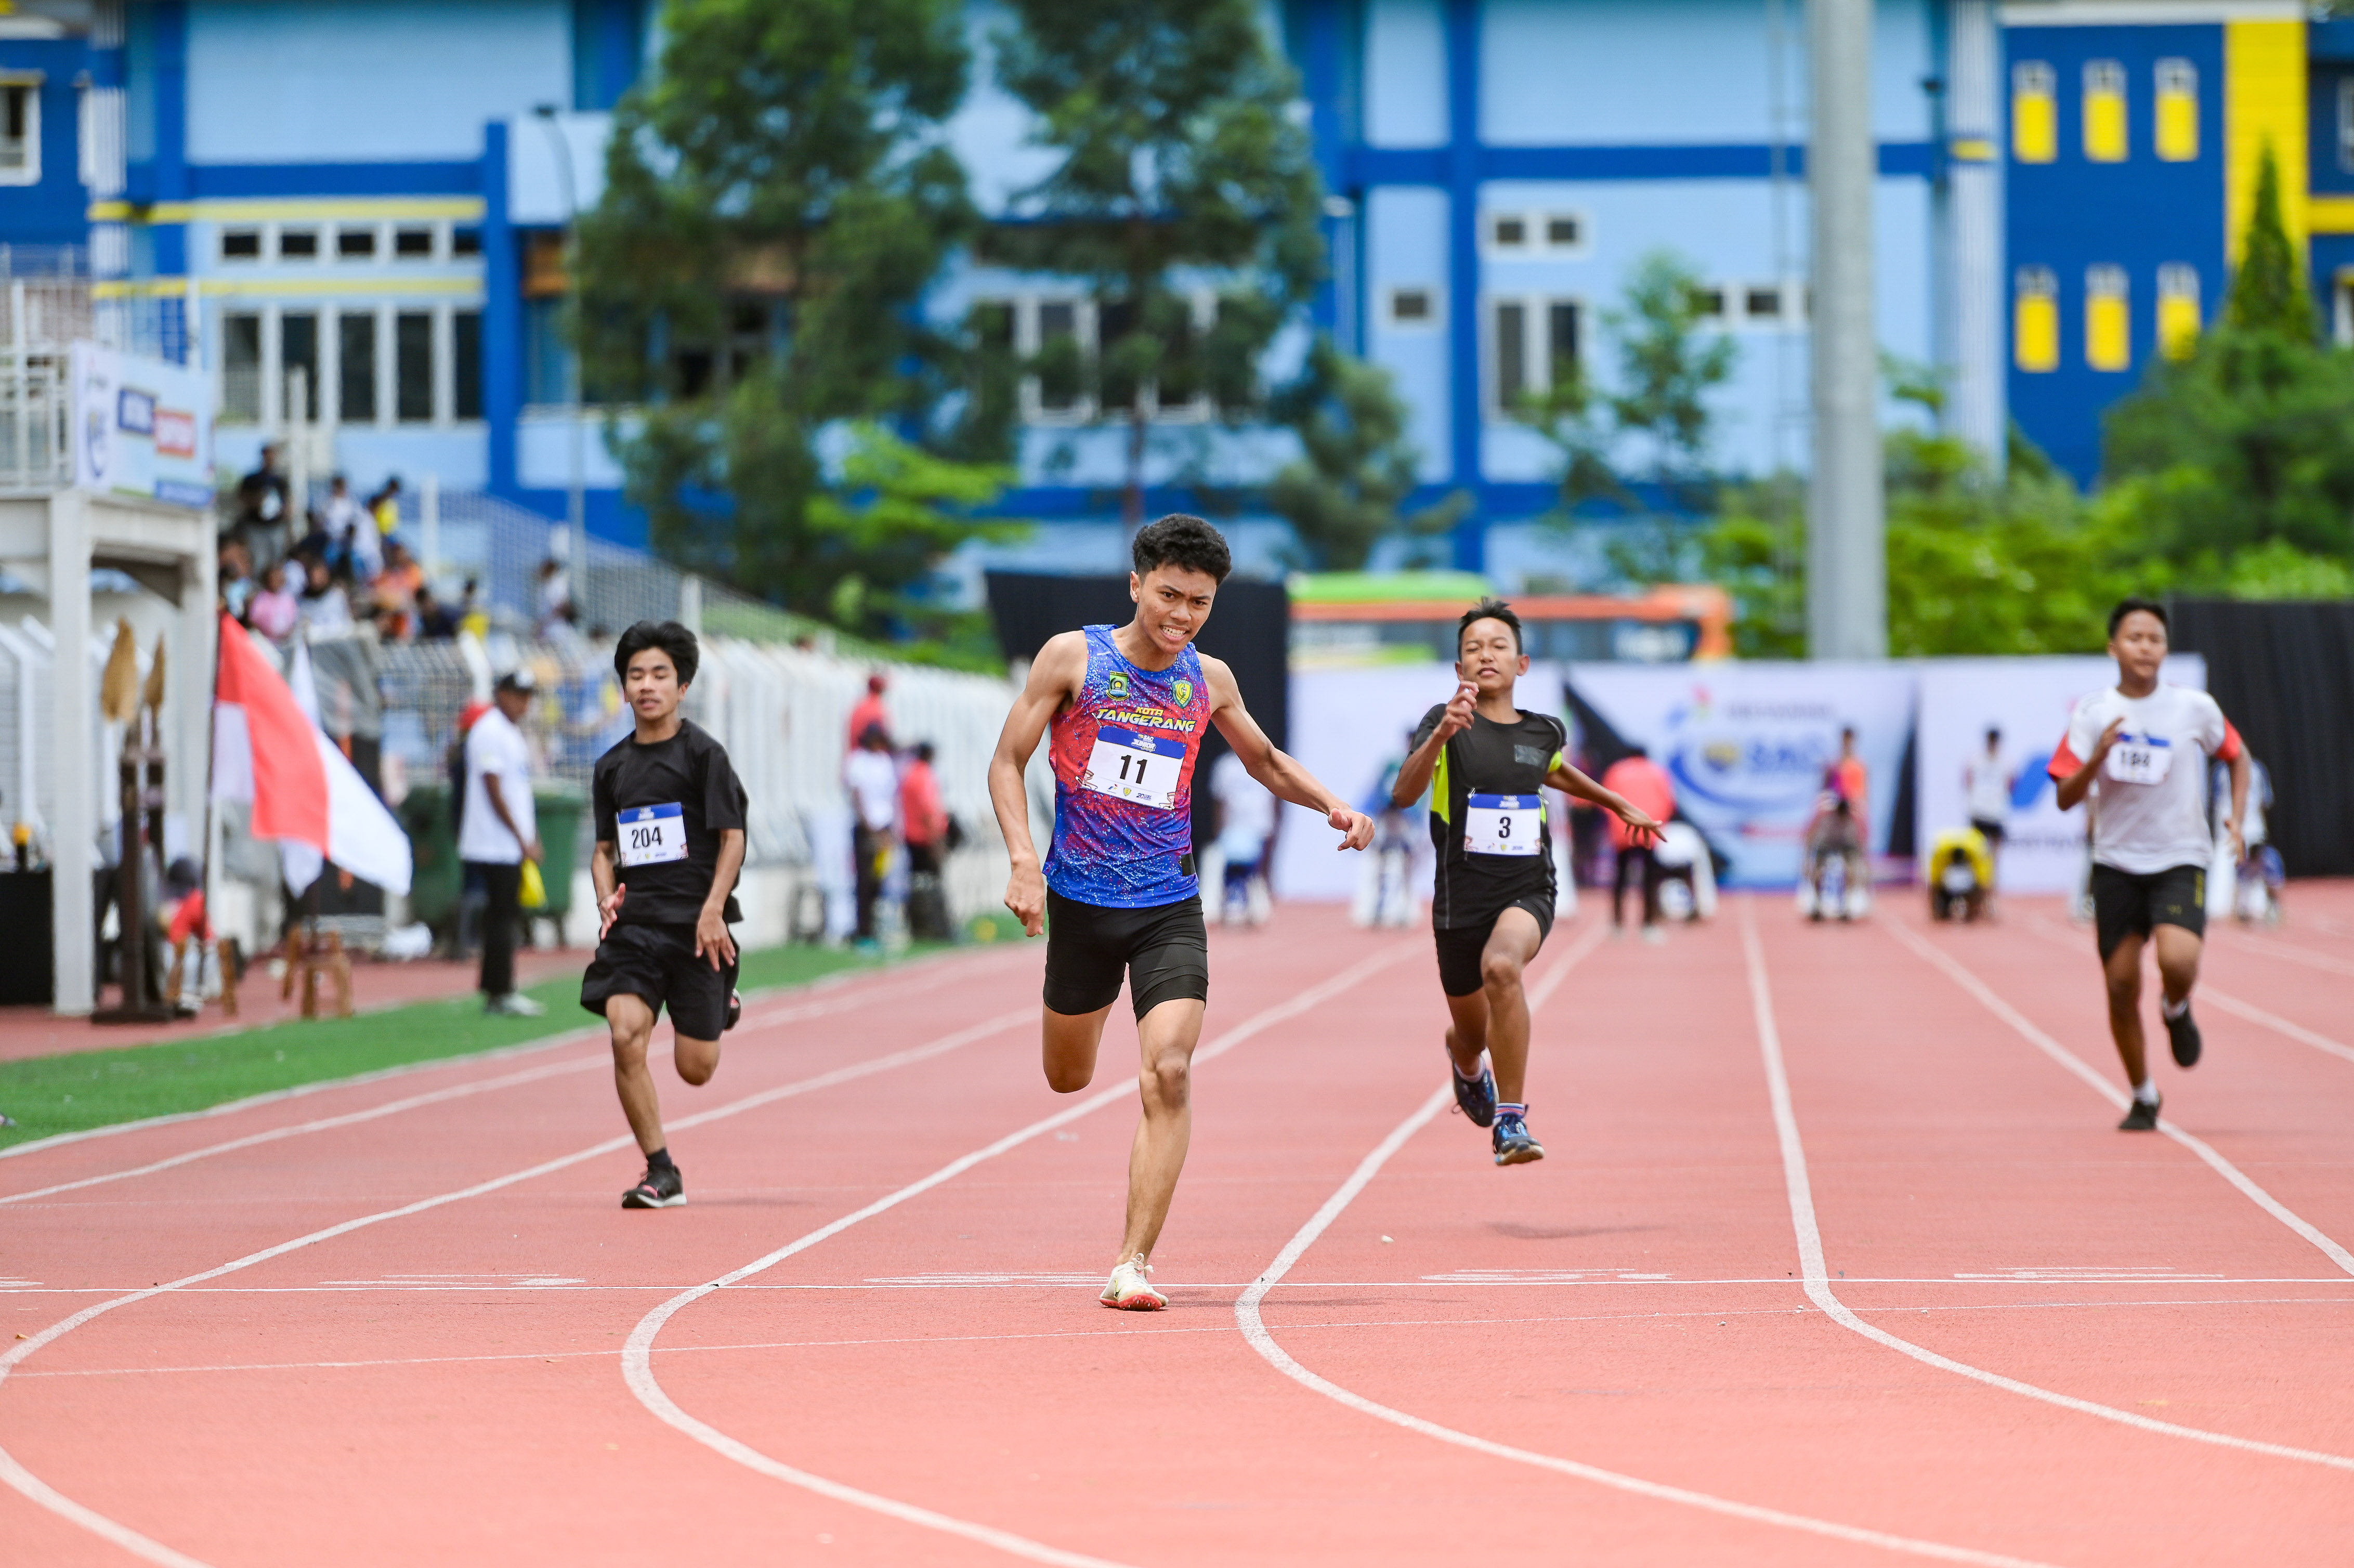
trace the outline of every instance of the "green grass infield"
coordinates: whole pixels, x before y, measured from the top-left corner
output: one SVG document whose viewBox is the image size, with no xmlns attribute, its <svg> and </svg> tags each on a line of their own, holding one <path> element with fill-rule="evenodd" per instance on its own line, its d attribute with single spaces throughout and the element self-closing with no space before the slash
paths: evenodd
<svg viewBox="0 0 2354 1568">
<path fill-rule="evenodd" d="M 18 1125 L 0 1130 L 0 1147 L 159 1116 L 193 1112 L 254 1096 L 420 1063 L 453 1059 L 572 1033 L 599 1022 L 578 1005 L 578 976 L 553 979 L 527 989 L 549 1011 L 537 1020 L 485 1016 L 478 995 L 394 1006 L 348 1018 L 287 1022 L 183 1040 L 0 1062 L 0 1109 Z M 851 951 L 796 946 L 748 951 L 743 955 L 738 989 L 747 994 L 801 985 L 839 971 L 882 967 L 882 960 Z M 943 949 L 919 944 L 901 962 Z"/>
</svg>

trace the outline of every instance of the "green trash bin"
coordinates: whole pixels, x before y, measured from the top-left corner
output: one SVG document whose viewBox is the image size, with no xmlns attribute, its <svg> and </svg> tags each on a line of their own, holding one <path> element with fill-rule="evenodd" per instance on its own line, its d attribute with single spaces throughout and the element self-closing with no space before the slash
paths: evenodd
<svg viewBox="0 0 2354 1568">
<path fill-rule="evenodd" d="M 445 782 L 438 780 L 413 785 L 403 798 L 397 815 L 411 843 L 413 866 L 409 903 L 411 919 L 423 922 L 445 938 L 454 921 L 462 888 L 462 875 L 450 806 L 450 791 Z"/>
<path fill-rule="evenodd" d="M 548 918 L 556 923 L 558 946 L 564 944 L 566 920 L 571 908 L 574 880 L 588 804 L 587 793 L 575 786 L 558 783 L 543 783 L 534 786 L 534 800 L 537 829 L 543 850 L 542 874 L 547 900 L 542 907 L 525 912 L 530 919 Z"/>
</svg>

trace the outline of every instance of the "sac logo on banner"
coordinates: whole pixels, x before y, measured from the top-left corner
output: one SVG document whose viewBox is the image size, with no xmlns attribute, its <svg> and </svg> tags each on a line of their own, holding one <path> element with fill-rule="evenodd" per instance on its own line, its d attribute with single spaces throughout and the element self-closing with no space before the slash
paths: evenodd
<svg viewBox="0 0 2354 1568">
<path fill-rule="evenodd" d="M 1839 748 L 1842 727 L 1853 726 L 1868 775 L 1866 822 L 1873 853 L 1885 853 L 1902 761 L 1912 726 L 1916 673 L 1903 665 L 1755 662 L 1673 666 L 1577 663 L 1566 667 L 1567 687 L 1626 740 L 1641 743 L 1674 783 L 1678 809 L 1731 863 L 1725 881 L 1741 885 L 1788 885 L 1799 876 L 1806 832 Z"/>
</svg>

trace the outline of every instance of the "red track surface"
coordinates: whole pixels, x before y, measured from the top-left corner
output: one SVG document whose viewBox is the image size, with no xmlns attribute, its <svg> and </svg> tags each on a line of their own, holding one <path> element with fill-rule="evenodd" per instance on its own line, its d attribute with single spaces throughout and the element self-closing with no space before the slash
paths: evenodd
<svg viewBox="0 0 2354 1568">
<path fill-rule="evenodd" d="M 1999 928 L 1931 928 L 1905 896 L 1861 927 L 1799 926 L 1782 899 L 1730 900 L 1716 925 L 1652 948 L 1564 925 L 1540 962 L 1533 1120 L 1553 1157 L 1500 1172 L 1459 1118 L 1429 1117 L 1443 1015 L 1426 936 L 1359 933 L 1325 909 L 1285 908 L 1271 931 L 1218 937 L 1192 1161 L 1158 1259 L 1169 1312 L 1115 1316 L 1092 1304 L 1116 1239 L 1133 1108 L 1133 1030 L 1115 1016 L 1096 1094 L 1055 1097 L 1035 1068 L 1036 947 L 964 957 L 756 1007 L 708 1088 L 663 1085 L 692 1205 L 623 1213 L 617 1194 L 636 1171 L 598 1048 L 577 1044 L 0 1159 L 0 1538 L 9 1563 L 1447 1563 L 1491 1552 L 1593 1563 L 2342 1563 L 2354 1533 L 2354 1175 L 2344 1129 L 2354 1112 L 2354 890 L 2298 885 L 2295 927 L 2211 943 L 2204 1065 L 2159 1070 L 2170 1116 L 2206 1146 L 2114 1132 L 2117 1108 L 2035 1044 L 2035 1033 L 2115 1084 L 2089 936 L 2022 900 Z M 122 1179 L 24 1196 L 327 1118 L 344 1119 Z M 1257 1309 L 1236 1300 L 1298 1237 L 1307 1245 Z M 715 1292 L 680 1298 L 832 1226 L 832 1232 Z M 1802 1239 L 1819 1227 L 1822 1277 L 1808 1287 Z M 144 1291 L 58 1336 L 72 1314 Z"/>
</svg>

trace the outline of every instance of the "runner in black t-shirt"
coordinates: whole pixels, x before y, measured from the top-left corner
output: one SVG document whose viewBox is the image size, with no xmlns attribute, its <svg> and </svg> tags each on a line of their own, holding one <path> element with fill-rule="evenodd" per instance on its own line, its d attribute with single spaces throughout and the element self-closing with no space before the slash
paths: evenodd
<svg viewBox="0 0 2354 1568">
<path fill-rule="evenodd" d="M 1564 762 L 1567 733 L 1558 719 L 1516 707 L 1514 683 L 1529 669 L 1518 618 L 1505 602 L 1485 599 L 1459 620 L 1457 695 L 1426 714 L 1391 792 L 1394 804 L 1408 807 L 1431 788 L 1430 828 L 1437 856 L 1432 914 L 1440 978 L 1453 1021 L 1446 1039 L 1458 1105 L 1476 1127 L 1491 1128 L 1495 1163 L 1506 1166 L 1543 1159 L 1543 1150 L 1526 1127 L 1525 1083 L 1531 1019 L 1522 977 L 1550 930 L 1557 886 L 1541 790 L 1549 786 L 1617 813 L 1638 836 L 1655 833 L 1660 823 Z"/>
<path fill-rule="evenodd" d="M 674 1027 L 673 1064 L 684 1081 L 700 1086 L 716 1071 L 720 1034 L 736 1022 L 737 951 L 727 925 L 741 918 L 734 893 L 745 852 L 746 796 L 719 742 L 679 715 L 679 705 L 697 669 L 700 652 L 694 634 L 677 622 L 638 622 L 621 636 L 614 662 L 635 718 L 635 732 L 599 758 L 591 785 L 596 842 L 592 868 L 599 910 L 599 947 L 583 980 L 582 1006 L 607 1018 L 611 1029 L 618 1092 L 647 1164 L 642 1180 L 622 1196 L 626 1208 L 659 1208 L 684 1202 L 682 1178 L 667 1149 L 647 1052 L 653 1023 L 666 1004 Z"/>
</svg>

